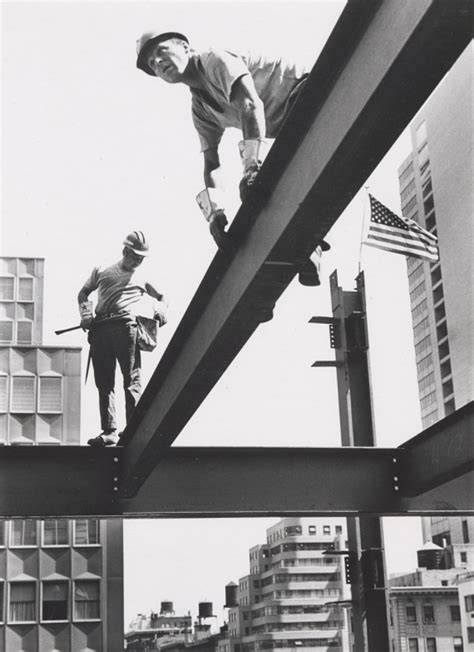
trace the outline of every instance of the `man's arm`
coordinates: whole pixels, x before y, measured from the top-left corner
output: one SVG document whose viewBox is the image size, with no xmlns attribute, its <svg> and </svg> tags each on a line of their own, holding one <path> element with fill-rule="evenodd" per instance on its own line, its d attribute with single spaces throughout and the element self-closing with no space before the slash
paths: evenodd
<svg viewBox="0 0 474 652">
<path fill-rule="evenodd" d="M 145 287 L 146 292 L 153 298 L 157 300 L 161 305 L 154 307 L 154 317 L 159 323 L 160 327 L 167 323 L 167 319 L 166 310 L 169 305 L 168 299 L 162 294 L 155 289 L 150 283 L 146 282 Z"/>
<path fill-rule="evenodd" d="M 234 82 L 231 93 L 230 100 L 232 104 L 238 111 L 240 115 L 242 132 L 244 140 L 251 139 L 264 139 L 266 135 L 266 127 L 264 109 L 264 105 L 257 92 L 252 78 L 250 74 L 245 74 Z"/>
<path fill-rule="evenodd" d="M 92 306 L 92 302 L 87 299 L 91 293 L 93 291 L 84 285 L 79 292 L 77 297 L 79 308 L 79 312 L 81 319 L 81 324 L 80 324 L 83 329 L 87 329 L 91 326 L 93 319 Z"/>
</svg>

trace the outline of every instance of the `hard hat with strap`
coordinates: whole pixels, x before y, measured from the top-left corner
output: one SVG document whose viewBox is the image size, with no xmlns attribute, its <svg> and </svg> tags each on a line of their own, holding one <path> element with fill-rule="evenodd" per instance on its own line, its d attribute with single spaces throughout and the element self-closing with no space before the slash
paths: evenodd
<svg viewBox="0 0 474 652">
<path fill-rule="evenodd" d="M 133 231 L 126 236 L 122 244 L 127 247 L 137 254 L 141 256 L 149 256 L 149 245 L 142 231 Z"/>
<path fill-rule="evenodd" d="M 156 32 L 145 32 L 137 41 L 137 60 L 136 64 L 138 68 L 142 70 L 149 75 L 155 76 L 155 72 L 148 66 L 148 56 L 151 48 L 158 43 L 173 38 L 179 39 L 189 44 L 189 41 L 187 37 L 181 33 L 172 31 L 166 32 Z"/>
</svg>

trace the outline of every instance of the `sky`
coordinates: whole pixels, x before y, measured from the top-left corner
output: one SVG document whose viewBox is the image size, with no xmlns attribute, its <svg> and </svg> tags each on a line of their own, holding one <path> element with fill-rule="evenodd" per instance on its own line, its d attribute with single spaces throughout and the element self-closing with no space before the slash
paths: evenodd
<svg viewBox="0 0 474 652">
<path fill-rule="evenodd" d="M 148 380 L 214 255 L 216 248 L 194 198 L 203 187 L 201 153 L 191 120 L 188 89 L 151 78 L 135 68 L 135 42 L 142 33 L 151 29 L 184 31 L 196 49 L 222 47 L 244 53 L 247 49 L 288 56 L 312 67 L 345 3 L 339 1 L 275 2 L 124 2 L 87 0 L 80 2 L 1 2 L 2 65 L 1 255 L 45 257 L 44 344 L 83 347 L 83 369 L 87 354 L 85 334 L 80 330 L 57 338 L 53 330 L 78 324 L 76 295 L 94 265 L 118 261 L 124 236 L 133 229 L 145 231 L 153 251 L 145 267 L 153 284 L 170 298 L 169 320 L 153 353 L 144 355 L 144 380 Z M 313 361 L 332 359 L 327 327 L 307 324 L 312 315 L 331 315 L 328 276 L 337 268 L 340 286 L 351 291 L 360 268 L 366 273 L 371 372 L 377 445 L 396 446 L 421 431 L 405 258 L 360 245 L 367 192 L 362 188 L 326 237 L 333 248 L 323 258 L 323 284 L 318 288 L 304 288 L 294 280 L 277 304 L 273 321 L 261 325 L 179 436 L 175 446 L 337 446 L 340 442 L 334 369 L 311 369 Z M 177 613 L 196 612 L 198 601 L 213 601 L 218 624 L 223 619 L 224 585 L 248 574 L 248 548 L 265 540 L 265 529 L 276 522 L 275 518 L 248 519 L 132 520 L 124 523 L 125 624 L 137 614 L 159 609 L 161 601 L 173 601 Z M 414 570 L 417 548 L 422 542 L 419 518 L 384 518 L 387 566 L 390 573 Z M 393 210 L 400 211 L 397 170 L 410 151 L 410 137 L 404 132 L 366 183 L 374 195 Z M 228 216 L 234 215 L 239 205 L 237 186 L 241 171 L 237 145 L 240 133 L 232 129 L 224 138 L 221 154 L 227 182 Z M 82 443 L 99 432 L 98 403 L 92 380 L 82 390 Z"/>
</svg>

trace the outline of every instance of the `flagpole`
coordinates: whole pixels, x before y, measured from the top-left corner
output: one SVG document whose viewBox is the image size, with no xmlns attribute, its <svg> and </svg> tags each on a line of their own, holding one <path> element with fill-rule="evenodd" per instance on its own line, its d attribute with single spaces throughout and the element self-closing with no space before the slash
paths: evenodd
<svg viewBox="0 0 474 652">
<path fill-rule="evenodd" d="M 362 253 L 363 239 L 365 223 L 366 215 L 366 209 L 368 197 L 369 193 L 368 192 L 369 186 L 363 186 L 366 191 L 366 196 L 364 201 L 363 210 L 363 216 L 361 229 L 360 242 L 359 258 L 358 265 L 358 274 L 362 273 L 361 272 L 361 261 Z"/>
</svg>

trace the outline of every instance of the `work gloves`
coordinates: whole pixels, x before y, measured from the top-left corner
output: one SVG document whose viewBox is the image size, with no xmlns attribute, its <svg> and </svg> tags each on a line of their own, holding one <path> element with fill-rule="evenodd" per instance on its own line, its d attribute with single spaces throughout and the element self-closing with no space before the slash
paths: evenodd
<svg viewBox="0 0 474 652">
<path fill-rule="evenodd" d="M 225 228 L 228 223 L 223 206 L 223 193 L 219 190 L 215 188 L 205 188 L 196 196 L 196 200 L 205 218 L 209 224 L 209 230 L 219 248 L 224 250 L 229 247 L 229 243 L 228 236 L 225 232 Z"/>
<path fill-rule="evenodd" d="M 79 304 L 79 312 L 81 321 L 80 326 L 85 330 L 89 329 L 92 324 L 93 320 L 93 314 L 92 310 L 93 306 L 92 301 L 85 301 L 80 303 Z"/>
<path fill-rule="evenodd" d="M 238 143 L 239 150 L 244 170 L 243 176 L 239 185 L 240 198 L 242 202 L 249 199 L 251 197 L 254 184 L 258 173 L 268 152 L 269 146 L 267 141 L 263 139 L 246 139 Z"/>
</svg>

